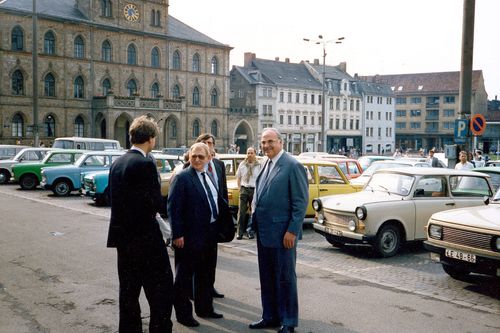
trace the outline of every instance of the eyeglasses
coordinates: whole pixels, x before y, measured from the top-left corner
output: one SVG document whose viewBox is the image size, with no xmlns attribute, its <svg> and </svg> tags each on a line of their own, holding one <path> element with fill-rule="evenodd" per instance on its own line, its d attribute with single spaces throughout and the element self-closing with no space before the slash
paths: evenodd
<svg viewBox="0 0 500 333">
<path fill-rule="evenodd" d="M 265 144 L 269 145 L 272 145 L 278 141 L 279 140 L 268 140 L 266 141 L 261 141 L 261 145 L 267 145 Z"/>
<path fill-rule="evenodd" d="M 206 156 L 205 155 L 201 155 L 191 154 L 190 157 L 191 158 L 195 160 L 195 159 L 204 160 L 206 159 Z"/>
</svg>

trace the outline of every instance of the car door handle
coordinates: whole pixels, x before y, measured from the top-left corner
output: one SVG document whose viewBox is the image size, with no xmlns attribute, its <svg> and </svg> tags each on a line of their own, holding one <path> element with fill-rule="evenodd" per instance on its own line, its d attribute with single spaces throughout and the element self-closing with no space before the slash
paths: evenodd
<svg viewBox="0 0 500 333">
<path fill-rule="evenodd" d="M 328 189 L 319 189 L 320 192 L 328 191 Z"/>
<path fill-rule="evenodd" d="M 447 203 L 444 205 L 449 206 L 453 206 L 456 204 L 453 202 L 451 203 Z"/>
</svg>

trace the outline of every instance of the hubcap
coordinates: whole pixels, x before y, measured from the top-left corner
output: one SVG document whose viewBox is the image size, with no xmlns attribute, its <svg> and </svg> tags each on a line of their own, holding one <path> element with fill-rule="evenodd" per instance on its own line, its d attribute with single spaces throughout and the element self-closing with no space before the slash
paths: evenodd
<svg viewBox="0 0 500 333">
<path fill-rule="evenodd" d="M 393 250 L 395 250 L 394 249 L 396 245 L 396 236 L 393 231 L 384 233 L 383 237 L 382 238 L 382 246 L 385 251 L 389 252 Z"/>
</svg>

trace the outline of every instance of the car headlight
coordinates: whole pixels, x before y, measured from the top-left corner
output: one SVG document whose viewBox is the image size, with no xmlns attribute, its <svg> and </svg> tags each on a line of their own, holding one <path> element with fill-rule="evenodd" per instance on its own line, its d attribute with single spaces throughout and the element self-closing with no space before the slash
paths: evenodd
<svg viewBox="0 0 500 333">
<path fill-rule="evenodd" d="M 441 240 L 442 238 L 442 230 L 443 230 L 442 226 L 433 224 L 432 223 L 429 227 L 429 237 L 435 239 Z"/>
<path fill-rule="evenodd" d="M 315 216 L 316 218 L 317 223 L 320 224 L 324 224 L 324 215 L 321 213 L 317 212 Z"/>
<path fill-rule="evenodd" d="M 314 199 L 312 202 L 312 206 L 314 210 L 319 212 L 322 208 L 322 204 L 320 199 Z"/>
<path fill-rule="evenodd" d="M 498 236 L 494 238 L 492 242 L 492 246 L 494 251 L 500 252 L 500 236 L 499 238 Z"/>
<path fill-rule="evenodd" d="M 351 231 L 355 231 L 356 227 L 356 222 L 354 220 L 350 220 L 348 223 L 348 229 Z"/>
<path fill-rule="evenodd" d="M 359 206 L 361 207 L 357 207 L 355 210 L 356 217 L 360 220 L 365 220 L 367 216 L 367 211 L 365 207 L 363 206 Z"/>
</svg>

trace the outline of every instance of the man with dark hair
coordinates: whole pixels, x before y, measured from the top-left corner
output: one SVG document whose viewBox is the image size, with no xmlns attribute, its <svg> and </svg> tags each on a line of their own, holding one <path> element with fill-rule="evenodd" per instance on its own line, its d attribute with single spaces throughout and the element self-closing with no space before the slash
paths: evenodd
<svg viewBox="0 0 500 333">
<path fill-rule="evenodd" d="M 158 133 L 157 123 L 145 116 L 135 118 L 129 129 L 130 140 L 133 145 L 131 149 L 112 164 L 109 177 L 109 182 L 111 205 L 111 217 L 107 243 L 107 247 L 117 248 L 118 273 L 120 286 L 119 295 L 119 307 L 120 311 L 119 332 L 142 332 L 141 313 L 139 298 L 140 293 L 143 288 L 150 307 L 150 316 L 149 331 L 161 333 L 172 332 L 171 314 L 172 310 L 172 274 L 167 249 L 156 218 L 157 213 L 161 210 L 162 200 L 156 165 L 148 155 L 154 147 Z"/>
</svg>

